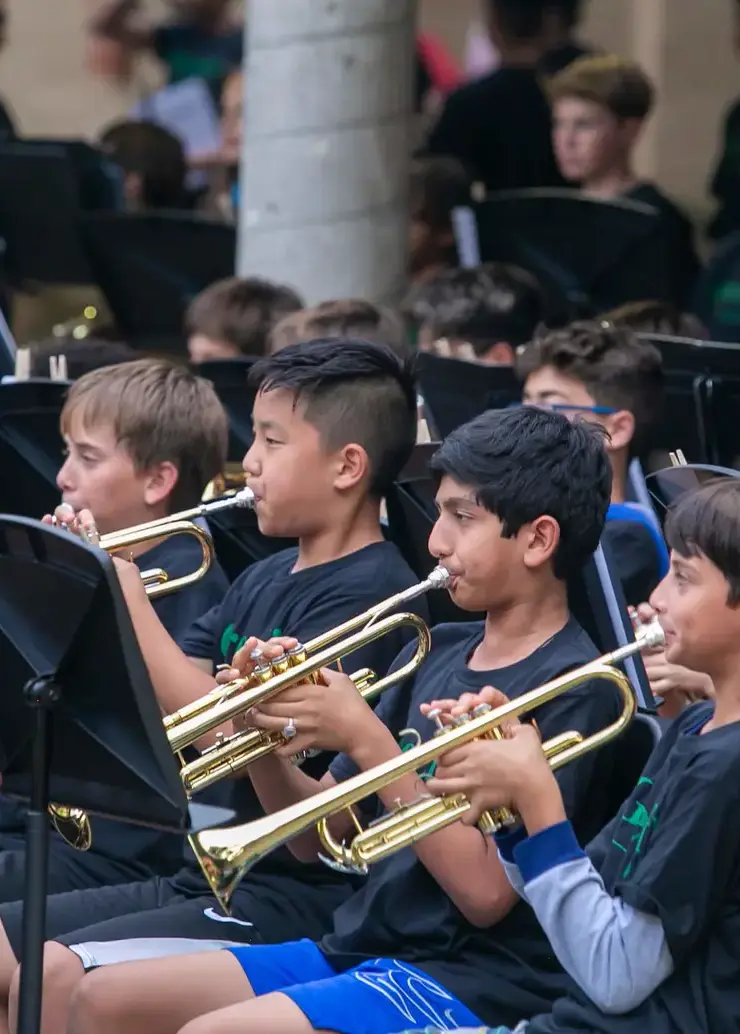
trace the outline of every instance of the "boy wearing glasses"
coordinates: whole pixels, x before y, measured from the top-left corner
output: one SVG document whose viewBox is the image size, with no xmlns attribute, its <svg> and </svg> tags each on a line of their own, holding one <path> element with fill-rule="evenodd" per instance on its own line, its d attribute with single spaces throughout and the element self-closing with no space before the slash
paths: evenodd
<svg viewBox="0 0 740 1034">
<path fill-rule="evenodd" d="M 659 415 L 662 398 L 663 376 L 661 355 L 655 346 L 641 339 L 629 327 L 617 327 L 605 321 L 581 321 L 564 328 L 539 334 L 517 356 L 516 369 L 523 383 L 523 403 L 556 410 L 573 419 L 583 419 L 601 424 L 609 434 L 607 446 L 613 471 L 612 495 L 604 536 L 616 560 L 627 602 L 635 606 L 647 599 L 667 569 L 667 552 L 653 515 L 628 499 L 628 469 L 630 460 L 642 450 L 652 423 Z"/>
</svg>

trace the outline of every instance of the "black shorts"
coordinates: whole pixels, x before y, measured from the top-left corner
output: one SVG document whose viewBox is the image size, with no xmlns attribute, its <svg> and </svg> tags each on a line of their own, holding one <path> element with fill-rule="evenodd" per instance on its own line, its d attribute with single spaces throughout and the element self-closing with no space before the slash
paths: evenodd
<svg viewBox="0 0 740 1034">
<path fill-rule="evenodd" d="M 212 896 L 189 897 L 175 891 L 167 879 L 155 878 L 148 881 L 54 895 L 47 899 L 46 937 L 72 948 L 81 958 L 86 970 L 118 962 L 219 949 L 234 944 L 262 943 L 262 939 L 251 922 L 222 915 Z M 20 958 L 22 939 L 22 901 L 0 906 L 0 918 L 16 958 Z"/>
<path fill-rule="evenodd" d="M 317 886 L 296 877 L 252 875 L 239 886 L 232 900 L 233 917 L 224 916 L 214 898 L 201 890 L 196 881 L 190 889 L 187 880 L 159 877 L 136 883 L 73 892 L 47 897 L 46 938 L 70 947 L 79 955 L 87 969 L 118 962 L 219 949 L 234 944 L 277 943 L 306 937 L 317 940 L 331 928 L 333 912 L 349 897 L 353 889 L 349 880 Z M 20 959 L 22 936 L 22 902 L 0 905 L 0 919 L 16 958 Z"/>
</svg>

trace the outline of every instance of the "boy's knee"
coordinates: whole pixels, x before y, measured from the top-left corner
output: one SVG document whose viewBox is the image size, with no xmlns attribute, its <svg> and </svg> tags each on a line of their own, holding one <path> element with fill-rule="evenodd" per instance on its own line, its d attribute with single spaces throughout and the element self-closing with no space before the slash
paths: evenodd
<svg viewBox="0 0 740 1034">
<path fill-rule="evenodd" d="M 43 987 L 45 1002 L 57 1002 L 60 996 L 68 996 L 84 975 L 84 967 L 79 957 L 68 948 L 55 942 L 47 942 L 44 947 Z M 17 966 L 13 975 L 10 986 L 9 1009 L 12 1029 L 17 1014 L 18 998 L 20 983 L 21 967 Z"/>
<path fill-rule="evenodd" d="M 110 1032 L 120 1002 L 107 978 L 109 974 L 104 967 L 88 973 L 84 979 L 78 982 L 72 993 L 69 1007 L 68 1030 L 69 1034 L 82 1034 L 87 1031 L 96 1032 L 106 1029 Z"/>
</svg>

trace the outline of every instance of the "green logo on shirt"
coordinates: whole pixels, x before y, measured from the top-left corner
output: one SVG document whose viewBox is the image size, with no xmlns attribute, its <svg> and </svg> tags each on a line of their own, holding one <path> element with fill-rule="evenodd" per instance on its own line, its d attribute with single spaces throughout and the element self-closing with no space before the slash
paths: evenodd
<svg viewBox="0 0 740 1034">
<path fill-rule="evenodd" d="M 411 728 L 402 730 L 399 734 L 399 744 L 403 753 L 421 744 L 422 741 L 421 736 L 416 729 Z M 417 771 L 417 775 L 420 780 L 424 782 L 433 777 L 437 766 L 437 761 L 432 761 Z"/>
<path fill-rule="evenodd" d="M 648 834 L 657 826 L 658 816 L 658 803 L 654 804 L 650 812 L 642 801 L 636 801 L 631 813 L 622 815 L 621 820 L 631 830 L 625 830 L 626 843 L 619 842 L 616 837 L 612 839 L 612 844 L 625 853 L 627 859 L 621 878 L 626 880 L 631 875 L 638 860 L 643 851 Z M 646 777 L 641 777 L 636 786 L 652 787 L 653 782 Z"/>
<path fill-rule="evenodd" d="M 228 661 L 232 659 L 234 654 L 243 647 L 247 640 L 248 636 L 239 636 L 235 629 L 235 625 L 232 623 L 225 628 L 220 641 L 220 649 L 223 660 Z M 270 633 L 270 637 L 277 637 L 283 634 L 281 628 L 274 628 Z"/>
</svg>

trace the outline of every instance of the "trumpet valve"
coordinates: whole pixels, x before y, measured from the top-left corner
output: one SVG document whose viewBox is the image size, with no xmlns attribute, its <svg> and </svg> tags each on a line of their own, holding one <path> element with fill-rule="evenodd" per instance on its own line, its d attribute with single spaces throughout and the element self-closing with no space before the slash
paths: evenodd
<svg viewBox="0 0 740 1034">
<path fill-rule="evenodd" d="M 438 735 L 444 732 L 446 728 L 442 719 L 442 710 L 438 708 L 430 711 L 427 716 L 429 720 L 433 721 L 435 724 L 435 735 Z"/>
</svg>

